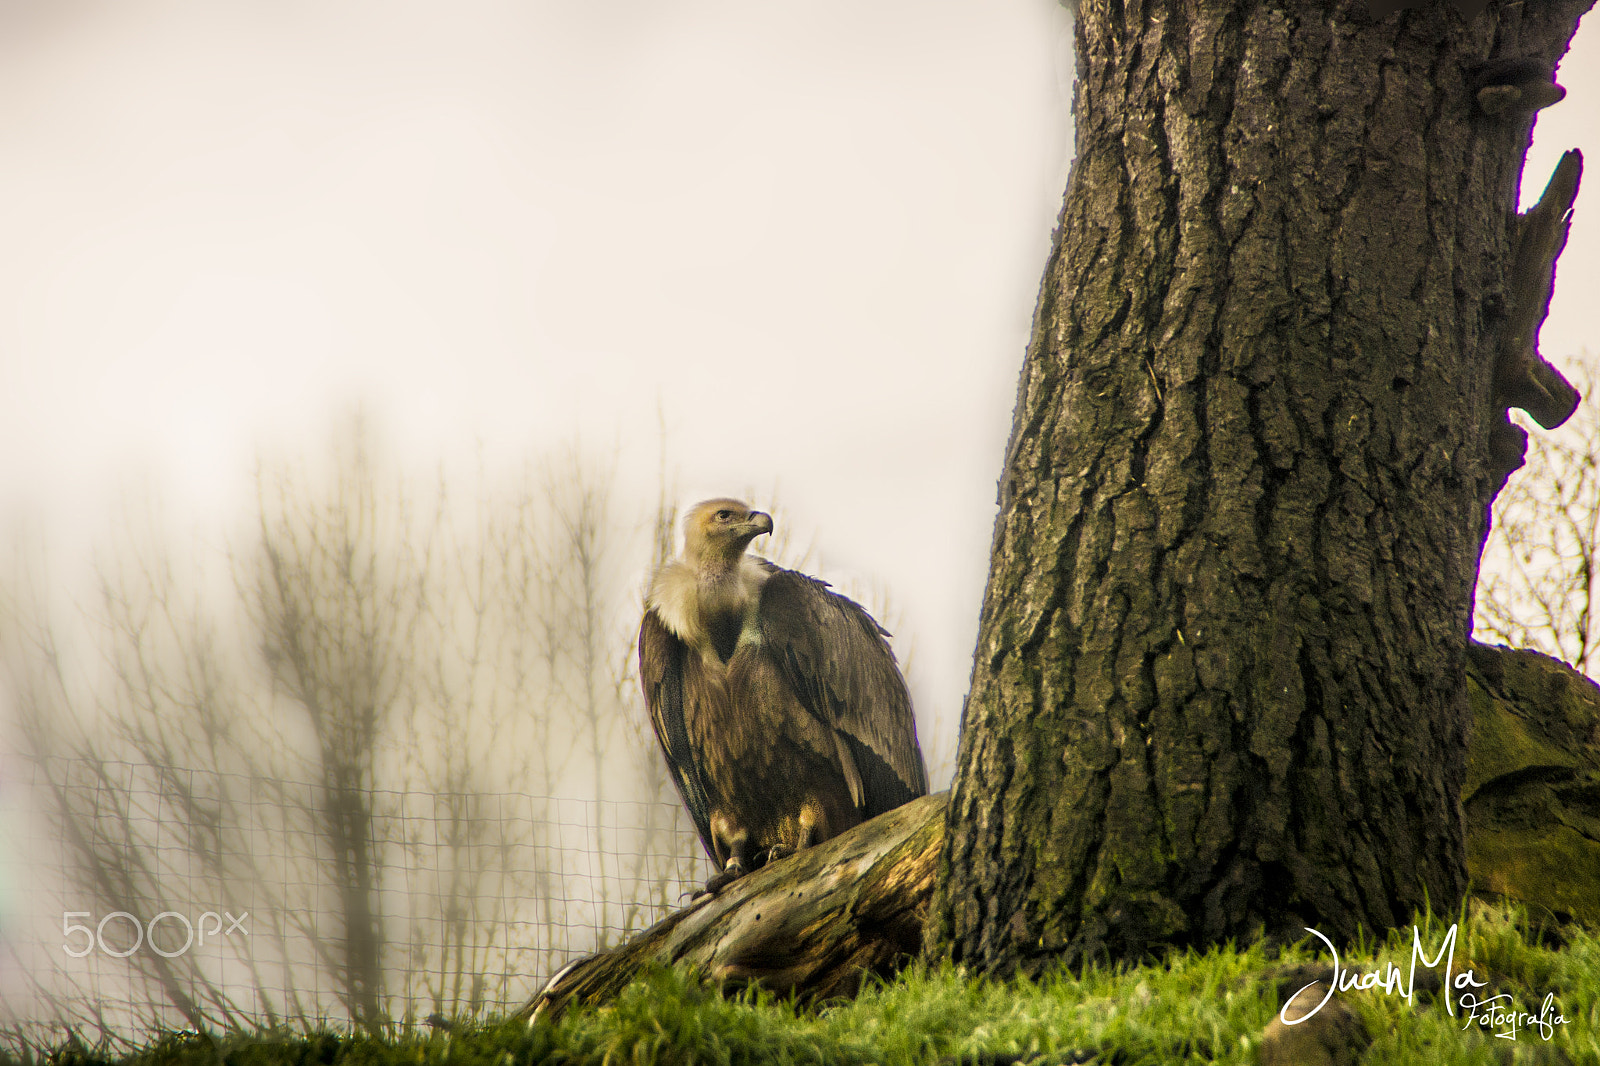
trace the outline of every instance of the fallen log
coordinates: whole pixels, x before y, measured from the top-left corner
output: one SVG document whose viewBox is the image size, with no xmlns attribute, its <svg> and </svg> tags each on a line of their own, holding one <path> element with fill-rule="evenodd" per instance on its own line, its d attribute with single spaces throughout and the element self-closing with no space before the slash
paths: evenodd
<svg viewBox="0 0 1600 1066">
<path fill-rule="evenodd" d="M 519 1013 L 522 1017 L 556 1015 L 570 1004 L 600 1004 L 614 997 L 647 965 L 689 964 L 709 979 L 737 986 L 753 982 L 782 995 L 792 991 L 807 1002 L 854 995 L 864 974 L 890 975 L 920 950 L 922 929 L 944 831 L 945 792 L 915 800 L 821 844 L 764 867 L 656 923 L 616 949 L 584 958 L 565 968 Z"/>
</svg>

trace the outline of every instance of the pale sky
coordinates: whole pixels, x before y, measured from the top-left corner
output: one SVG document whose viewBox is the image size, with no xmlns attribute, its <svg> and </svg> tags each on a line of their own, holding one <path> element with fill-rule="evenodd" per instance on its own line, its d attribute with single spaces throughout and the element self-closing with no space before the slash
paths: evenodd
<svg viewBox="0 0 1600 1066">
<path fill-rule="evenodd" d="M 182 522 L 224 528 L 245 512 L 257 453 L 319 455 L 339 417 L 361 402 L 405 461 L 420 469 L 482 449 L 507 463 L 579 436 L 599 453 L 617 448 L 623 518 L 648 521 L 658 461 L 658 409 L 665 417 L 669 463 L 685 501 L 754 488 L 815 541 L 821 576 L 886 589 L 898 611 L 898 646 L 914 649 L 913 687 L 926 731 L 935 717 L 949 747 L 968 678 L 1003 449 L 1032 310 L 1070 155 L 1068 18 L 1050 0 L 835 0 L 783 5 L 655 0 L 477 0 L 447 5 L 387 0 L 0 0 L 0 510 L 42 525 L 68 554 L 110 534 L 122 485 L 154 483 Z M 1575 145 L 1600 164 L 1600 33 L 1589 25 L 1562 69 L 1569 99 L 1541 116 L 1529 183 L 1540 189 L 1561 150 Z M 1586 305 L 1600 275 L 1600 192 L 1583 192 L 1542 346 L 1556 361 L 1592 346 Z"/>
</svg>

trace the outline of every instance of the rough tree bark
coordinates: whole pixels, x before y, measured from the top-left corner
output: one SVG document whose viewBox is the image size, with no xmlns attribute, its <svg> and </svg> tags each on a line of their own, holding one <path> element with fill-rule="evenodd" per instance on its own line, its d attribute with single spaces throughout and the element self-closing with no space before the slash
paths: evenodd
<svg viewBox="0 0 1600 1066">
<path fill-rule="evenodd" d="M 926 948 L 991 973 L 1032 972 L 1049 965 L 1313 926 L 1335 938 L 1406 922 L 1416 907 L 1453 908 L 1465 888 L 1462 812 L 1466 645 L 1487 504 L 1519 459 L 1522 439 L 1504 416 L 1511 403 L 1558 424 L 1576 397 L 1532 349 L 1559 240 L 1520 238 L 1514 203 L 1533 110 L 1560 97 L 1549 74 L 1592 0 L 1493 0 L 1476 17 L 1436 0 L 1379 19 L 1362 0 L 1081 0 L 1077 28 L 1076 159 L 1038 305 L 1002 477 L 992 565 Z"/>
</svg>

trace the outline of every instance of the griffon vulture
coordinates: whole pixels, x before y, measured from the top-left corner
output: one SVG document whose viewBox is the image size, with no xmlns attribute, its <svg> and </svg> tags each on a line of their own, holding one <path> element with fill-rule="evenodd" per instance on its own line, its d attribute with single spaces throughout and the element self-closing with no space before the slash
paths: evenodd
<svg viewBox="0 0 1600 1066">
<path fill-rule="evenodd" d="M 772 518 L 735 499 L 714 499 L 696 505 L 686 516 L 684 556 L 660 567 L 651 584 L 639 638 L 640 674 L 646 702 L 669 769 L 708 852 L 721 870 L 705 886 L 710 893 L 768 861 L 830 838 L 862 821 L 926 794 L 927 782 L 907 689 L 881 628 L 858 603 L 831 591 L 825 582 L 744 554 L 753 537 L 773 530 Z"/>
</svg>

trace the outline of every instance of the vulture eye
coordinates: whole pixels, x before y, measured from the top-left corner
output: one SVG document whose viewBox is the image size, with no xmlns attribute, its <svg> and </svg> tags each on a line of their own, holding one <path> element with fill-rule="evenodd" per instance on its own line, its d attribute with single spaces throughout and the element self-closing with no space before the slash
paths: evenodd
<svg viewBox="0 0 1600 1066">
<path fill-rule="evenodd" d="M 727 510 L 719 510 L 714 517 L 719 521 L 727 521 L 732 517 L 732 513 Z"/>
</svg>

